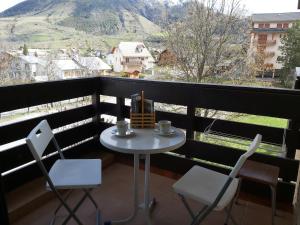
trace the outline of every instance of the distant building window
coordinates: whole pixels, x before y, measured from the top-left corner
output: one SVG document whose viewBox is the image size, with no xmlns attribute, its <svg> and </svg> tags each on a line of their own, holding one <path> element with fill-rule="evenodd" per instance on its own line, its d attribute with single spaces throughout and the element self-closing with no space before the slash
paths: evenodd
<svg viewBox="0 0 300 225">
<path fill-rule="evenodd" d="M 267 41 L 267 34 L 259 34 L 258 36 L 258 40 L 261 41 Z"/>
<path fill-rule="evenodd" d="M 282 24 L 277 24 L 277 28 L 282 28 Z"/>
<path fill-rule="evenodd" d="M 126 58 L 126 63 L 129 63 L 129 58 Z"/>
<path fill-rule="evenodd" d="M 264 24 L 259 24 L 259 28 L 264 28 Z"/>
<path fill-rule="evenodd" d="M 289 28 L 289 24 L 288 23 L 284 23 L 283 26 L 283 28 Z"/>
<path fill-rule="evenodd" d="M 270 28 L 270 24 L 265 24 L 265 28 Z"/>
</svg>

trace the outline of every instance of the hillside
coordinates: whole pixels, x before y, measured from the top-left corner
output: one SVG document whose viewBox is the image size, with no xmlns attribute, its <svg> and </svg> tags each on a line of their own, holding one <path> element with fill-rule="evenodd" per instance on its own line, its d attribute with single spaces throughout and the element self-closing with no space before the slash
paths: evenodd
<svg viewBox="0 0 300 225">
<path fill-rule="evenodd" d="M 19 45 L 26 42 L 32 47 L 65 47 L 77 45 L 87 45 L 99 48 L 105 48 L 109 49 L 121 40 L 145 40 L 151 35 L 159 34 L 162 30 L 161 26 L 165 24 L 168 19 L 166 15 L 170 12 L 176 10 L 178 6 L 164 4 L 162 0 L 27 0 L 7 10 L 0 14 L 0 42 L 7 42 Z"/>
<path fill-rule="evenodd" d="M 55 17 L 56 21 L 55 25 L 66 26 L 90 33 L 99 34 L 115 34 L 125 32 L 134 33 L 141 32 L 147 34 L 160 31 L 159 22 L 161 21 L 165 5 L 157 0 L 75 0 L 27 0 L 7 10 L 0 14 L 0 17 L 13 17 L 44 16 L 48 18 Z"/>
</svg>

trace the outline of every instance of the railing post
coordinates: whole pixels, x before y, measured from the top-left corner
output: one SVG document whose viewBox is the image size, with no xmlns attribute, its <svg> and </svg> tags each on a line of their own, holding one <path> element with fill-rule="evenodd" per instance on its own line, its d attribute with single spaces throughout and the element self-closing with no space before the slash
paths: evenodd
<svg viewBox="0 0 300 225">
<path fill-rule="evenodd" d="M 193 140 L 194 138 L 195 124 L 194 126 L 195 120 L 195 107 L 193 106 L 187 106 L 187 115 L 188 121 L 186 131 L 186 139 L 190 139 Z M 191 158 L 190 149 L 187 149 L 185 154 L 186 158 Z"/>
<path fill-rule="evenodd" d="M 125 117 L 124 114 L 125 98 L 119 97 L 117 97 L 117 120 L 124 120 Z"/>
<path fill-rule="evenodd" d="M 286 145 L 287 149 L 286 150 L 287 152 L 286 157 L 289 158 L 294 159 L 295 157 L 296 151 L 298 147 L 299 149 L 299 131 L 300 125 L 299 121 L 291 120 L 289 120 L 288 125 L 289 123 L 288 128 L 286 136 Z"/>
<path fill-rule="evenodd" d="M 295 158 L 296 151 L 300 144 L 300 121 L 298 120 L 289 120 L 288 126 L 288 130 L 286 139 L 287 149 L 287 157 L 293 159 Z M 297 75 L 296 80 L 294 85 L 294 89 L 300 89 L 300 77 L 298 76 Z"/>
<path fill-rule="evenodd" d="M 3 179 L 1 173 L 0 175 L 0 224 L 3 225 L 9 225 L 8 211 L 7 208 L 5 194 L 4 190 L 3 181 L 2 181 Z"/>
<path fill-rule="evenodd" d="M 300 76 L 297 76 L 295 81 L 294 88 L 295 89 L 300 89 Z"/>
<path fill-rule="evenodd" d="M 101 119 L 100 102 L 100 94 L 97 90 L 92 96 L 92 103 L 94 110 L 95 113 L 93 118 L 92 119 L 94 123 L 96 126 L 97 128 L 100 125 Z"/>
</svg>

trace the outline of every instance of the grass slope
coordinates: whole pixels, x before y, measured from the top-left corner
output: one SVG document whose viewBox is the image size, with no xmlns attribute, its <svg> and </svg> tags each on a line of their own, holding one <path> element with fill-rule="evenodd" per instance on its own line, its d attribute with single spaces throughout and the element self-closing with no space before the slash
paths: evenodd
<svg viewBox="0 0 300 225">
<path fill-rule="evenodd" d="M 74 12 L 78 11 L 78 4 L 77 0 L 60 1 L 47 1 L 44 5 L 41 1 L 34 9 L 33 12 L 13 17 L 0 17 L 0 43 L 10 43 L 17 47 L 27 43 L 30 48 L 66 48 L 73 47 L 84 48 L 91 47 L 96 49 L 109 50 L 121 40 L 128 41 L 132 40 L 137 41 L 141 41 L 145 39 L 152 33 L 159 33 L 161 30 L 159 26 L 132 10 L 125 10 L 113 11 L 100 9 L 85 16 L 81 15 L 75 16 Z M 21 5 L 14 9 L 16 11 L 21 10 Z M 13 11 L 7 11 L 8 16 Z"/>
</svg>

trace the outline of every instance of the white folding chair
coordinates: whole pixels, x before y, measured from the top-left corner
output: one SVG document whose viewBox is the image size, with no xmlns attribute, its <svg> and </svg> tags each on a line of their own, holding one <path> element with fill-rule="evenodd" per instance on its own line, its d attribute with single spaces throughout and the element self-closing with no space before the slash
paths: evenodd
<svg viewBox="0 0 300 225">
<path fill-rule="evenodd" d="M 238 184 L 239 180 L 236 177 L 239 171 L 248 157 L 249 157 L 255 152 L 261 142 L 262 136 L 258 133 L 255 138 L 252 142 L 247 152 L 241 155 L 239 159 L 229 175 L 225 175 L 221 173 L 208 169 L 198 166 L 193 167 L 180 179 L 173 185 L 175 192 L 179 195 L 192 218 L 191 225 L 200 224 L 212 210 L 219 211 L 225 209 L 227 212 L 227 216 L 225 222 L 226 225 L 230 218 L 234 224 L 237 224 L 231 215 L 231 209 L 234 201 L 234 197 L 238 188 Z M 186 198 L 192 199 L 202 203 L 204 206 L 196 215 L 187 202 Z M 226 207 L 229 205 L 228 209 Z"/>
<path fill-rule="evenodd" d="M 51 224 L 55 224 L 56 214 L 63 205 L 69 214 L 63 222 L 62 224 L 67 224 L 72 217 L 79 225 L 84 225 L 75 214 L 75 213 L 86 198 L 90 199 L 96 209 L 96 222 L 98 225 L 101 223 L 100 218 L 100 211 L 95 201 L 90 194 L 93 188 L 99 187 L 101 183 L 101 159 L 65 159 L 62 151 L 61 150 L 47 121 L 43 120 L 32 130 L 26 139 L 27 144 L 47 181 L 46 186 L 48 190 L 52 190 L 59 200 L 60 204 L 55 211 Z M 53 143 L 61 159 L 58 159 L 54 164 L 48 173 L 43 163 L 42 158 L 43 154 L 50 142 Z M 71 193 L 74 189 L 83 189 L 84 195 L 73 209 L 70 208 L 66 202 Z M 65 189 L 69 190 L 65 198 L 58 192 L 58 189 Z"/>
</svg>

